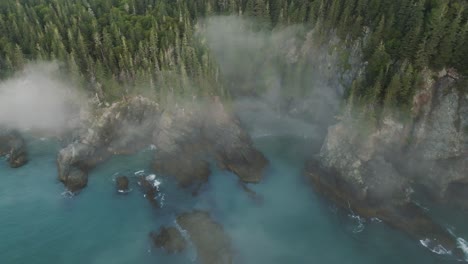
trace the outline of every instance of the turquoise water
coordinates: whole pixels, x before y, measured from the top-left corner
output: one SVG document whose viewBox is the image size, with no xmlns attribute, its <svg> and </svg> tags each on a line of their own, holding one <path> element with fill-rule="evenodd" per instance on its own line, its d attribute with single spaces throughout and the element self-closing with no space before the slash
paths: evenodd
<svg viewBox="0 0 468 264">
<path fill-rule="evenodd" d="M 193 263 L 196 255 L 192 248 L 185 254 L 172 256 L 152 247 L 148 235 L 150 231 L 158 229 L 161 225 L 174 225 L 175 214 L 192 208 L 207 209 L 223 226 L 232 239 L 237 258 L 235 263 L 328 263 L 332 264 L 351 263 L 460 263 L 448 257 L 433 254 L 416 242 L 376 221 L 363 223 L 343 212 L 316 195 L 301 175 L 303 162 L 309 151 L 309 141 L 280 137 L 263 137 L 255 139 L 255 143 L 269 158 L 271 164 L 263 183 L 250 186 L 262 199 L 255 200 L 239 187 L 236 177 L 229 173 L 216 170 L 197 198 L 177 189 L 170 179 L 161 179 L 161 190 L 165 200 L 161 209 L 153 208 L 143 196 L 136 183 L 135 173 L 142 170 L 148 175 L 152 152 L 148 149 L 136 155 L 116 157 L 95 169 L 90 176 L 89 186 L 75 198 L 64 194 L 64 187 L 57 180 L 55 161 L 58 144 L 51 140 L 30 140 L 29 147 L 31 160 L 26 166 L 19 169 L 9 169 L 5 161 L 0 163 L 0 263 L 93 263 L 97 264 L 110 263 Z M 460 212 L 433 210 L 440 221 L 461 237 L 468 238 L 468 227 L 466 215 Z M 118 173 L 130 176 L 132 191 L 126 195 L 116 195 L 113 179 Z"/>
</svg>

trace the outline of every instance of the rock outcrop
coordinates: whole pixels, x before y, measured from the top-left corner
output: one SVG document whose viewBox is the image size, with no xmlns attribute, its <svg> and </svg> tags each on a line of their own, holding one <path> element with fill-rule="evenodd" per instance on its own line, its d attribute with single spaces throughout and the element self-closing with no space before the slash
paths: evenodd
<svg viewBox="0 0 468 264">
<path fill-rule="evenodd" d="M 19 132 L 0 128 L 0 156 L 7 156 L 7 161 L 12 168 L 17 168 L 22 166 L 26 164 L 28 160 L 25 141 Z"/>
<path fill-rule="evenodd" d="M 234 173 L 244 182 L 251 182 L 255 183 L 261 180 L 267 161 L 263 154 L 254 148 L 250 138 L 240 124 L 239 119 L 228 113 L 220 102 L 216 100 L 202 105 L 192 106 L 188 108 L 178 108 L 167 110 L 162 116 L 153 137 L 157 150 L 154 169 L 159 172 L 175 177 L 181 186 L 185 187 L 202 184 L 207 181 L 210 172 L 208 160 L 212 159 L 216 160 L 220 168 L 228 170 Z"/>
<path fill-rule="evenodd" d="M 127 177 L 125 176 L 120 176 L 116 178 L 116 184 L 117 192 L 121 193 L 125 193 L 129 191 L 129 181 Z"/>
<path fill-rule="evenodd" d="M 194 211 L 187 213 L 183 213 L 177 216 L 177 223 L 183 231 L 187 233 L 189 239 L 193 244 L 197 252 L 197 257 L 198 263 L 205 264 L 229 264 L 233 263 L 233 253 L 230 239 L 224 231 L 221 225 L 214 221 L 208 213 L 203 211 Z M 150 234 L 156 246 L 165 248 L 169 252 L 177 252 L 186 247 L 186 242 L 178 229 L 172 227 L 168 228 L 162 227 L 158 233 L 152 233 Z"/>
<path fill-rule="evenodd" d="M 160 174 L 174 177 L 181 187 L 199 186 L 207 181 L 210 174 L 209 161 L 216 160 L 219 166 L 236 174 L 244 182 L 260 182 L 267 160 L 259 151 L 255 149 L 249 137 L 241 126 L 239 120 L 227 111 L 217 99 L 200 104 L 190 103 L 183 106 L 177 105 L 161 110 L 157 104 L 143 97 L 135 97 L 121 102 L 115 103 L 102 111 L 100 115 L 85 132 L 78 136 L 77 140 L 60 151 L 58 158 L 59 179 L 73 192 L 77 191 L 86 186 L 88 172 L 95 166 L 113 155 L 119 154 L 132 153 L 139 150 L 148 145 L 153 144 L 156 150 L 153 165 L 154 170 Z"/>
<path fill-rule="evenodd" d="M 402 123 L 388 113 L 384 112 L 378 127 L 370 131 L 365 131 L 360 122 L 348 117 L 328 129 L 328 133 L 317 159 L 310 162 L 307 167 L 306 173 L 318 192 L 329 198 L 343 208 L 350 209 L 365 217 L 378 217 L 390 225 L 404 231 L 416 239 L 424 239 L 428 237 L 434 239 L 428 246 L 434 248 L 441 246 L 457 255 L 462 256 L 455 239 L 449 232 L 432 221 L 426 213 L 412 202 L 411 194 L 422 187 L 435 201 L 468 207 L 468 169 L 467 126 L 468 93 L 457 87 L 457 81 L 450 76 L 443 76 L 433 83 L 430 78 L 426 78 L 426 86 L 415 95 L 412 110 L 412 122 Z"/>
<path fill-rule="evenodd" d="M 160 205 L 157 199 L 157 195 L 159 194 L 159 188 L 158 190 L 157 180 L 155 179 L 155 175 L 150 175 L 145 177 L 141 175 L 138 179 L 138 183 L 142 192 L 143 192 L 145 197 L 154 207 L 158 208 L 161 206 Z"/>
<path fill-rule="evenodd" d="M 158 105 L 148 99 L 141 97 L 136 97 L 116 103 L 103 110 L 102 114 L 97 118 L 85 132 L 79 136 L 78 140 L 72 143 L 60 151 L 57 158 L 59 178 L 71 192 L 75 192 L 80 190 L 86 186 L 88 181 L 88 171 L 113 155 L 132 153 L 150 144 L 149 139 L 154 128 L 159 110 Z"/>
</svg>

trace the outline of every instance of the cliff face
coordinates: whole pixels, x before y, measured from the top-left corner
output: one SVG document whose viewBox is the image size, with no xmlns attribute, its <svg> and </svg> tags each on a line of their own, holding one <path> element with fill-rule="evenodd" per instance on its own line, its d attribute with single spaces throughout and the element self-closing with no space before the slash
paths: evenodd
<svg viewBox="0 0 468 264">
<path fill-rule="evenodd" d="M 443 246 L 447 249 L 457 251 L 456 240 L 442 228 L 437 226 L 425 213 L 411 201 L 411 194 L 416 190 L 422 190 L 436 201 L 468 208 L 468 150 L 467 146 L 468 140 L 467 129 L 468 121 L 468 93 L 460 85 L 461 81 L 448 74 L 439 77 L 434 81 L 428 77 L 423 88 L 414 96 L 411 122 L 403 123 L 398 121 L 390 114 L 382 115 L 379 127 L 368 133 L 363 134 L 359 123 L 351 118 L 346 118 L 335 125 L 329 127 L 327 136 L 321 149 L 319 157 L 307 165 L 307 174 L 317 190 L 341 206 L 352 209 L 365 217 L 377 217 L 419 239 L 431 236 L 439 241 L 428 247 Z"/>
<path fill-rule="evenodd" d="M 406 155 L 407 159 L 414 164 L 406 162 L 405 167 L 409 175 L 413 176 L 415 182 L 422 185 L 436 200 L 451 204 L 468 208 L 468 184 L 468 98 L 467 87 L 459 85 L 454 77 L 446 76 L 435 82 L 429 90 L 421 93 L 430 99 L 416 114 L 417 119 L 413 127 L 412 137 Z M 419 98 L 415 98 L 415 103 L 418 103 Z"/>
</svg>

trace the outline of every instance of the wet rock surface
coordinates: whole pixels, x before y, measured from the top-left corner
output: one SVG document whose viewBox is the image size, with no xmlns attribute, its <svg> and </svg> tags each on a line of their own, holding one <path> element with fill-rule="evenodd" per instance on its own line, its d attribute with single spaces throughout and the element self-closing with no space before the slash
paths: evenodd
<svg viewBox="0 0 468 264">
<path fill-rule="evenodd" d="M 7 155 L 7 161 L 12 168 L 18 168 L 26 164 L 28 160 L 25 141 L 19 132 L 7 129 L 0 128 L 0 156 Z"/>
<path fill-rule="evenodd" d="M 395 197 L 385 197 L 385 199 L 380 199 L 373 196 L 371 190 L 368 195 L 362 196 L 362 189 L 343 179 L 342 175 L 335 171 L 324 168 L 319 161 L 311 161 L 307 164 L 306 171 L 306 176 L 311 182 L 316 192 L 325 197 L 344 210 L 349 210 L 367 219 L 376 218 L 380 219 L 390 226 L 404 232 L 415 240 L 431 239 L 427 246 L 430 250 L 436 250 L 442 247 L 458 258 L 463 259 L 465 254 L 458 248 L 457 239 L 444 228 L 432 220 L 430 216 L 425 211 L 410 200 L 401 198 L 405 195 L 394 191 Z"/>
<path fill-rule="evenodd" d="M 177 228 L 173 227 L 161 227 L 158 232 L 150 232 L 150 238 L 152 239 L 153 243 L 157 248 L 161 248 L 165 249 L 169 253 L 179 253 L 183 251 L 187 248 L 187 242 Z"/>
<path fill-rule="evenodd" d="M 157 195 L 159 192 L 158 186 L 155 186 L 154 182 L 151 178 L 147 178 L 151 176 L 143 177 L 145 176 L 141 176 L 139 177 L 138 178 L 138 183 L 140 187 L 140 189 L 144 194 L 144 196 L 154 207 L 159 208 L 159 204 L 157 200 Z"/>
</svg>

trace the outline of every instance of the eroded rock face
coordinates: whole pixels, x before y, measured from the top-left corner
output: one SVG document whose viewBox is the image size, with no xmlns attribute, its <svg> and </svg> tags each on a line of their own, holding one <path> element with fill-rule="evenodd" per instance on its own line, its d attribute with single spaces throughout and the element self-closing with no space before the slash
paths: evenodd
<svg viewBox="0 0 468 264">
<path fill-rule="evenodd" d="M 207 212 L 199 211 L 195 211 L 190 213 L 183 213 L 177 217 L 177 222 L 183 230 L 185 230 L 188 234 L 197 251 L 198 261 L 203 264 L 229 264 L 233 263 L 233 254 L 230 239 L 223 230 L 222 226 L 213 220 Z"/>
<path fill-rule="evenodd" d="M 409 182 L 424 186 L 437 201 L 455 203 L 453 195 L 448 192 L 448 188 L 464 189 L 463 184 L 468 181 L 468 132 L 462 127 L 468 123 L 468 94 L 457 87 L 456 80 L 449 76 L 445 76 L 434 82 L 428 81 L 428 85 L 416 94 L 412 111 L 414 120 L 404 124 L 395 120 L 391 115 L 384 116 L 379 127 L 365 136 L 361 133 L 359 124 L 352 120 L 346 119 L 329 128 L 327 137 L 320 152 L 320 162 L 325 168 L 335 170 L 347 182 L 359 190 L 356 194 L 362 199 L 376 188 L 377 193 L 386 193 L 391 197 L 399 196 L 403 191 L 409 187 Z M 382 164 L 376 166 L 371 164 Z M 385 176 L 390 171 L 394 171 Z"/>
<path fill-rule="evenodd" d="M 412 122 L 403 123 L 393 118 L 392 113 L 384 113 L 378 128 L 364 133 L 361 124 L 349 117 L 330 127 L 318 157 L 307 165 L 306 173 L 317 191 L 343 208 L 352 210 L 365 217 L 377 217 L 394 227 L 404 231 L 415 239 L 426 241 L 429 248 L 435 249 L 440 246 L 451 251 L 458 257 L 463 257 L 456 240 L 447 230 L 437 224 L 419 207 L 412 202 L 411 195 L 415 186 L 422 187 L 437 201 L 468 208 L 467 196 L 468 190 L 468 147 L 468 131 L 462 128 L 468 124 L 468 95 L 459 88 L 455 89 L 456 80 L 449 76 L 443 76 L 435 82 L 428 78 L 425 87 L 416 93 L 412 110 L 413 114 Z"/>
<path fill-rule="evenodd" d="M 169 253 L 179 253 L 183 251 L 187 248 L 187 242 L 177 228 L 173 227 L 161 227 L 158 232 L 150 232 L 150 236 L 154 244 L 157 248 L 161 248 L 165 249 Z"/>
<path fill-rule="evenodd" d="M 0 128 L 0 156 L 7 155 L 7 161 L 12 168 L 17 168 L 25 165 L 28 161 L 25 142 L 23 138 L 19 133 L 20 132 Z"/>
<path fill-rule="evenodd" d="M 75 192 L 80 190 L 86 186 L 89 170 L 107 159 L 112 155 L 132 153 L 149 144 L 151 136 L 159 111 L 158 105 L 148 99 L 141 97 L 136 97 L 116 103 L 108 108 L 104 109 L 102 113 L 83 134 L 79 135 L 78 140 L 70 144 L 59 152 L 57 160 L 59 178 L 71 192 Z"/>
<path fill-rule="evenodd" d="M 421 209 L 411 202 L 411 194 L 415 185 L 422 186 L 436 201 L 468 207 L 466 200 L 468 189 L 468 162 L 467 133 L 462 128 L 467 119 L 468 97 L 461 89 L 455 89 L 456 82 L 451 76 L 444 76 L 434 82 L 428 80 L 427 85 L 415 95 L 412 111 L 414 121 L 406 123 L 398 122 L 391 113 L 383 115 L 378 128 L 364 132 L 360 123 L 348 117 L 330 127 L 318 158 L 307 166 L 306 173 L 318 191 L 342 207 L 349 208 L 365 217 L 378 217 L 390 225 L 404 231 L 416 239 L 437 239 L 428 247 L 438 247 L 437 243 L 457 254 L 461 254 L 453 237 L 446 230 L 435 223 Z"/>
<path fill-rule="evenodd" d="M 406 164 L 406 170 L 415 176 L 415 180 L 426 188 L 431 195 L 437 200 L 451 204 L 456 204 L 468 208 L 468 204 L 462 194 L 458 200 L 450 191 L 453 186 L 460 185 L 468 181 L 468 94 L 465 89 L 460 88 L 456 80 L 449 76 L 446 76 L 435 82 L 430 91 L 429 96 L 430 100 L 427 104 L 426 109 L 422 109 L 418 114 L 419 119 L 414 123 L 412 138 L 407 157 L 413 162 L 410 164 Z"/>
</svg>

